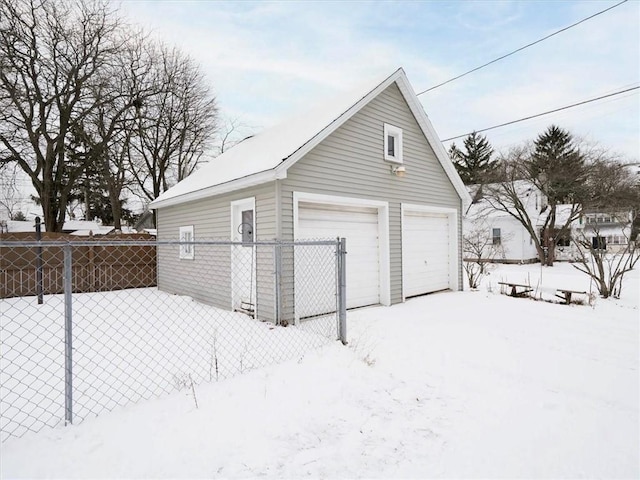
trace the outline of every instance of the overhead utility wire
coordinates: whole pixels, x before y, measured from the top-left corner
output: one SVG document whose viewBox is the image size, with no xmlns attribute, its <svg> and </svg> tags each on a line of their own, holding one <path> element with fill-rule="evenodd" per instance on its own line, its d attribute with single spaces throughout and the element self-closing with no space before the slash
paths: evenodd
<svg viewBox="0 0 640 480">
<path fill-rule="evenodd" d="M 499 61 L 536 44 L 576 26 L 593 18 L 617 7 L 628 1 L 629 0 L 624 0 L 616 4 L 592 15 L 581 20 L 573 24 L 563 28 L 544 37 L 517 49 L 482 65 L 434 86 L 415 94 L 418 96 L 440 87 L 454 81 L 467 75 Z"/>
<path fill-rule="evenodd" d="M 546 115 L 552 113 L 575 107 L 581 105 L 589 103 L 606 98 L 611 97 L 639 89 L 640 86 L 636 86 L 616 92 L 576 103 L 541 113 L 529 116 L 483 129 L 475 130 L 476 133 L 479 133 L 505 126 Z M 473 131 L 465 134 L 460 135 L 441 140 L 443 142 L 465 137 L 473 133 Z"/>
</svg>

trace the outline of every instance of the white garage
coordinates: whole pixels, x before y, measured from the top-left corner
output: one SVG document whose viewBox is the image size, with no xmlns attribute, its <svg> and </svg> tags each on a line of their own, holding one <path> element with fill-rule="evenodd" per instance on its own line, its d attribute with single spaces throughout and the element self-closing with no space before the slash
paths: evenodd
<svg viewBox="0 0 640 480">
<path fill-rule="evenodd" d="M 403 294 L 404 298 L 445 290 L 451 288 L 456 289 L 457 281 L 457 251 L 451 247 L 457 245 L 456 239 L 457 235 L 456 230 L 457 223 L 455 211 L 427 207 L 403 205 L 402 214 L 402 250 L 403 272 Z"/>
</svg>

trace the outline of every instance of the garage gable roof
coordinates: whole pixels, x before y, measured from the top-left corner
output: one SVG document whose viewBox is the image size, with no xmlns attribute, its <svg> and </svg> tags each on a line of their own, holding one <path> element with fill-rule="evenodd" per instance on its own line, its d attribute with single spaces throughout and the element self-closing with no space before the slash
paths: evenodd
<svg viewBox="0 0 640 480">
<path fill-rule="evenodd" d="M 149 205 L 152 209 L 179 204 L 233 191 L 287 177 L 287 169 L 353 116 L 379 94 L 395 82 L 461 199 L 466 204 L 470 203 L 470 196 L 456 171 L 407 78 L 405 71 L 401 68 L 383 79 L 377 79 L 358 89 L 344 94 L 302 115 L 297 116 L 248 138 L 214 159 L 191 175 L 166 191 Z"/>
</svg>

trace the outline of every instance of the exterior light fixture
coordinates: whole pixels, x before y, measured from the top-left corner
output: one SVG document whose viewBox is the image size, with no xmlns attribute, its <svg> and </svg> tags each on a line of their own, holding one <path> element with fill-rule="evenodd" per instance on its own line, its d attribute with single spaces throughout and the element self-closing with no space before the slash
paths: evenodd
<svg viewBox="0 0 640 480">
<path fill-rule="evenodd" d="M 391 169 L 391 173 L 397 176 L 398 177 L 404 177 L 406 173 L 406 170 L 404 166 L 392 166 Z"/>
</svg>

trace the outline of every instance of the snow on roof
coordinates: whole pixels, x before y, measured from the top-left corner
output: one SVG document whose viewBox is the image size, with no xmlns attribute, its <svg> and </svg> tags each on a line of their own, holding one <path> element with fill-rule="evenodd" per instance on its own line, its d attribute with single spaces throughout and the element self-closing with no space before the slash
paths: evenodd
<svg viewBox="0 0 640 480">
<path fill-rule="evenodd" d="M 569 220 L 570 216 L 576 212 L 576 206 L 573 204 L 561 204 L 556 206 L 556 215 L 555 222 L 556 226 L 560 225 L 561 226 L 565 224 Z"/>
<path fill-rule="evenodd" d="M 547 211 L 543 206 L 543 196 L 539 189 L 532 183 L 527 180 L 517 180 L 513 182 L 513 186 L 529 217 L 537 226 L 542 226 L 547 216 Z M 495 183 L 483 185 L 472 185 L 468 186 L 468 190 L 474 201 L 469 207 L 465 215 L 469 219 L 479 218 L 492 219 L 510 216 L 506 212 L 493 208 L 479 190 L 487 192 L 501 193 L 500 187 L 502 183 Z M 576 207 L 572 204 L 558 204 L 556 210 L 555 225 L 562 225 L 567 222 Z"/>
<path fill-rule="evenodd" d="M 95 232 L 101 228 L 101 224 L 97 223 L 96 221 L 74 220 L 69 220 L 64 222 L 62 230 L 65 231 L 91 230 Z"/>
<path fill-rule="evenodd" d="M 7 220 L 7 232 L 10 233 L 33 232 L 35 232 L 35 221 L 23 221 Z M 44 225 L 42 225 L 42 231 L 44 231 Z"/>
<path fill-rule="evenodd" d="M 195 173 L 160 195 L 151 205 L 184 195 L 272 169 L 291 156 L 320 132 L 341 116 L 390 76 L 386 74 L 383 78 L 378 77 L 357 88 L 339 95 L 328 101 L 323 102 L 314 108 L 298 114 L 241 142 L 209 162 Z"/>
<path fill-rule="evenodd" d="M 69 220 L 64 223 L 62 231 L 69 232 L 74 235 L 88 235 L 90 231 L 95 235 L 104 235 L 112 231 L 115 227 L 101 225 L 95 221 Z M 7 229 L 8 233 L 35 232 L 35 223 L 33 220 L 27 221 L 17 221 L 9 220 L 7 223 Z M 41 223 L 41 231 L 45 233 L 46 229 L 44 223 Z"/>
<path fill-rule="evenodd" d="M 149 205 L 152 209 L 176 204 L 259 184 L 279 178 L 286 178 L 286 169 L 337 128 L 379 93 L 396 81 L 399 87 L 438 158 L 461 198 L 466 204 L 470 199 L 447 154 L 406 77 L 404 71 L 400 68 L 390 75 L 373 79 L 357 88 L 322 103 L 317 107 L 289 119 L 241 142 L 162 194 Z"/>
<path fill-rule="evenodd" d="M 496 218 L 510 215 L 500 210 L 494 209 L 487 199 L 482 194 L 482 192 L 496 194 L 501 194 L 501 189 L 502 183 L 492 183 L 483 185 L 472 185 L 468 186 L 469 192 L 474 201 L 469 207 L 465 215 L 469 218 L 481 217 L 486 218 Z M 542 196 L 537 187 L 527 180 L 517 180 L 513 182 L 513 187 L 531 219 L 537 221 L 540 211 Z"/>
<path fill-rule="evenodd" d="M 75 230 L 69 234 L 76 236 L 89 236 L 90 234 L 97 235 L 105 235 L 113 231 L 115 227 L 111 226 L 102 226 L 96 224 L 96 228 L 84 228 Z M 65 222 L 65 231 L 67 224 Z M 95 223 L 93 222 L 87 222 L 90 223 Z"/>
</svg>

